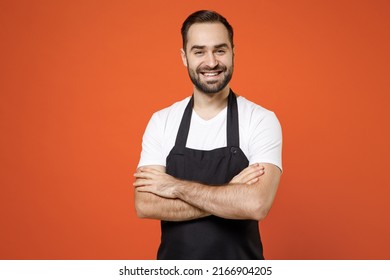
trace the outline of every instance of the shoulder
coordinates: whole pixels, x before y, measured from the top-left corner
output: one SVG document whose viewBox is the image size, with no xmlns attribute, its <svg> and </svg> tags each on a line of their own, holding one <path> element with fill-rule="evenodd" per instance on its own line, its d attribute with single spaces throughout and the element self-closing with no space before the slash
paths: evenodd
<svg viewBox="0 0 390 280">
<path fill-rule="evenodd" d="M 175 117 L 177 117 L 178 114 L 182 114 L 184 111 L 189 101 L 190 97 L 187 97 L 184 99 L 176 102 L 169 106 L 158 111 L 153 114 L 152 118 L 162 121 L 166 121 L 170 118 Z"/>
<path fill-rule="evenodd" d="M 175 103 L 170 106 L 156 112 L 152 116 L 146 128 L 143 136 L 141 156 L 140 161 L 138 166 L 155 165 L 165 166 L 167 156 L 171 148 L 173 147 L 180 121 L 185 108 L 188 103 L 189 97 Z"/>
<path fill-rule="evenodd" d="M 269 123 L 280 124 L 274 112 L 263 107 L 245 98 L 245 97 L 240 96 L 237 98 L 237 102 L 240 120 L 241 120 L 250 125 L 253 125 L 261 123 L 266 123 L 271 122 Z"/>
<path fill-rule="evenodd" d="M 148 124 L 147 129 L 148 131 L 152 131 L 156 133 L 157 137 L 173 137 L 173 135 L 176 135 L 182 117 L 185 109 L 189 101 L 190 97 L 186 97 L 186 98 L 158 111 L 153 114 Z"/>
</svg>

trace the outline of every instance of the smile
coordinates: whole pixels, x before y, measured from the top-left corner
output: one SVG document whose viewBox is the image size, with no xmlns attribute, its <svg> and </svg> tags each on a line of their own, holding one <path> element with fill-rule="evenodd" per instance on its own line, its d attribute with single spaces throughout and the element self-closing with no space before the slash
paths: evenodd
<svg viewBox="0 0 390 280">
<path fill-rule="evenodd" d="M 215 77 L 222 73 L 222 71 L 217 71 L 219 72 L 201 72 L 202 75 L 206 77 Z"/>
</svg>

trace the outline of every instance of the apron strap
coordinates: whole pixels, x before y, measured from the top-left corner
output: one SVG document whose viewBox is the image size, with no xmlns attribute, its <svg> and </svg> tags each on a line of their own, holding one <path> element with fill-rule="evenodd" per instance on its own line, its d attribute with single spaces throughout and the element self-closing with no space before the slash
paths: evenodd
<svg viewBox="0 0 390 280">
<path fill-rule="evenodd" d="M 227 121 L 227 146 L 230 147 L 239 147 L 239 125 L 238 112 L 237 99 L 235 94 L 230 88 L 230 91 L 228 99 Z"/>
<path fill-rule="evenodd" d="M 239 147 L 239 131 L 238 112 L 236 96 L 230 88 L 228 99 L 227 120 L 227 131 L 226 129 L 227 137 L 227 147 Z M 179 148 L 179 151 L 183 151 L 186 146 L 188 136 L 190 127 L 192 113 L 194 102 L 194 97 L 193 94 L 190 100 L 185 109 L 179 128 L 175 143 L 176 148 Z"/>
<path fill-rule="evenodd" d="M 193 94 L 188 104 L 185 109 L 180 125 L 176 138 L 175 146 L 180 149 L 181 153 L 184 149 L 186 145 L 187 140 L 190 126 L 192 113 L 194 101 L 194 97 Z"/>
</svg>

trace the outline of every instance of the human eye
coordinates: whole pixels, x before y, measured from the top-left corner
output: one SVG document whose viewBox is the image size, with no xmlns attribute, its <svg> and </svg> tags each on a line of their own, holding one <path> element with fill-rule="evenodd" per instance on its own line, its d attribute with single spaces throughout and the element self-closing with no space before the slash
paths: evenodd
<svg viewBox="0 0 390 280">
<path fill-rule="evenodd" d="M 219 49 L 215 52 L 219 55 L 222 55 L 226 53 L 226 50 L 224 49 Z"/>
<path fill-rule="evenodd" d="M 203 53 L 203 51 L 199 50 L 195 51 L 194 50 L 194 54 L 197 56 L 201 56 Z"/>
</svg>

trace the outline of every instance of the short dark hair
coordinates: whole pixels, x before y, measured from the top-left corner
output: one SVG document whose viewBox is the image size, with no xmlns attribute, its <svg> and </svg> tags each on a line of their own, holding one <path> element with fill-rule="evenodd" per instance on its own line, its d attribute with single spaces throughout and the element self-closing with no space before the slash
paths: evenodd
<svg viewBox="0 0 390 280">
<path fill-rule="evenodd" d="M 214 11 L 208 10 L 201 10 L 195 12 L 188 16 L 186 20 L 183 23 L 181 30 L 182 39 L 183 43 L 183 48 L 185 52 L 186 48 L 186 45 L 188 40 L 187 35 L 189 29 L 193 24 L 198 23 L 222 23 L 226 28 L 228 32 L 229 39 L 232 47 L 234 46 L 233 41 L 233 29 L 232 27 L 226 19 L 221 15 Z"/>
</svg>

